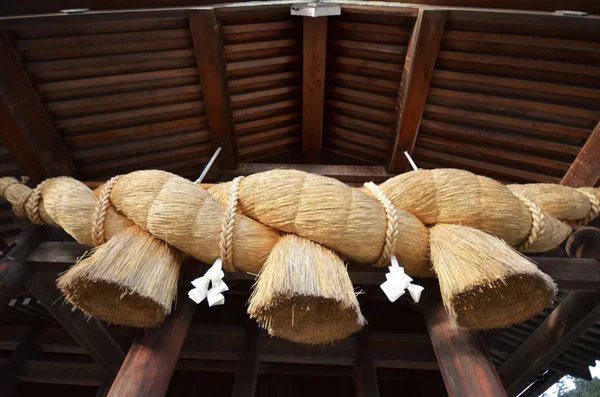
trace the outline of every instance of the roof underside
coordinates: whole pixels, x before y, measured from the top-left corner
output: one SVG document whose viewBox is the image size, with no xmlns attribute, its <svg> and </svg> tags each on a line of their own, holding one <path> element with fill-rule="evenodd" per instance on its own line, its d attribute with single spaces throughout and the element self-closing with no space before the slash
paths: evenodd
<svg viewBox="0 0 600 397">
<path fill-rule="evenodd" d="M 0 30 L 9 43 L 75 169 L 75 175 L 83 181 L 103 181 L 115 175 L 148 168 L 163 169 L 195 180 L 220 141 L 210 124 L 199 65 L 203 47 L 195 43 L 186 9 L 30 18 L 0 19 Z M 580 19 L 555 15 L 449 9 L 420 122 L 415 127 L 416 140 L 411 155 L 421 168 L 462 168 L 506 182 L 559 182 L 600 120 L 600 22 L 594 17 Z M 344 5 L 341 16 L 329 17 L 326 29 L 326 48 L 320 164 L 373 165 L 393 173 L 405 171 L 394 167 L 395 148 L 404 101 L 402 83 L 418 13 L 416 8 Z M 219 40 L 222 45 L 225 100 L 229 105 L 232 133 L 234 163 L 304 163 L 303 143 L 307 139 L 302 127 L 308 116 L 303 110 L 303 77 L 305 72 L 303 19 L 290 15 L 289 5 L 215 8 Z M 547 379 L 558 372 L 578 375 L 600 355 L 600 326 L 596 324 L 550 365 Z M 499 367 L 549 313 L 547 313 L 506 330 L 494 340 L 490 357 Z M 0 145 L 0 176 L 19 176 L 28 172 L 6 147 Z M 20 231 L 6 203 L 0 205 L 0 237 L 8 241 Z M 10 117 L 5 109 L 0 109 L 0 120 Z M 213 173 L 213 182 L 225 174 Z"/>
</svg>

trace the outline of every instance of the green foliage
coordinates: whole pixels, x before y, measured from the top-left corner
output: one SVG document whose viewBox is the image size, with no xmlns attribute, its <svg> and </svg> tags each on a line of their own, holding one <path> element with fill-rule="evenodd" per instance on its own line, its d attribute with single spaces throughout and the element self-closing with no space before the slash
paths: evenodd
<svg viewBox="0 0 600 397">
<path fill-rule="evenodd" d="M 600 379 L 596 378 L 589 382 L 581 379 L 569 377 L 574 384 L 575 388 L 568 391 L 568 387 L 565 383 L 564 377 L 558 383 L 558 390 L 557 397 L 600 397 Z"/>
</svg>

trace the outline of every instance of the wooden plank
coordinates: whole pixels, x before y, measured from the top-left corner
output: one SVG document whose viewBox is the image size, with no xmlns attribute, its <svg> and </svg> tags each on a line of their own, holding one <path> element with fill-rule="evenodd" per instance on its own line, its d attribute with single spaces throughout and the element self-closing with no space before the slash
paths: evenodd
<svg viewBox="0 0 600 397">
<path fill-rule="evenodd" d="M 354 365 L 354 379 L 356 394 L 357 397 L 379 397 L 379 389 L 376 368 L 374 363 L 372 350 L 369 339 L 370 339 L 370 333 L 367 327 L 365 328 L 355 335 L 356 345 L 356 359 Z"/>
<path fill-rule="evenodd" d="M 49 273 L 35 272 L 26 283 L 27 288 L 43 303 L 46 308 L 77 342 L 82 345 L 94 360 L 108 373 L 116 374 L 123 360 L 124 355 L 121 349 L 100 321 L 94 318 L 89 318 L 79 311 L 74 311 L 72 305 L 62 302 L 62 293 L 56 288 L 56 273 Z"/>
<path fill-rule="evenodd" d="M 561 183 L 573 187 L 595 186 L 600 179 L 600 122 L 590 136 L 565 175 Z"/>
<path fill-rule="evenodd" d="M 217 159 L 218 169 L 235 169 L 237 165 L 237 151 L 229 96 L 227 76 L 224 59 L 220 25 L 213 10 L 189 10 L 189 17 L 196 56 L 210 130 L 212 133 L 214 149 L 221 147 L 223 151 Z"/>
<path fill-rule="evenodd" d="M 389 163 L 388 168 L 391 173 L 405 172 L 409 164 L 403 153 L 405 151 L 412 153 L 416 140 L 417 133 L 424 109 L 444 27 L 446 18 L 446 11 L 420 10 L 410 41 L 399 91 L 393 134 L 389 149 Z"/>
<path fill-rule="evenodd" d="M 2 367 L 0 367 L 0 397 L 7 397 L 11 396 L 18 385 L 19 381 L 18 377 L 26 361 L 40 353 L 41 349 L 36 343 L 37 340 L 43 330 L 39 327 L 34 327 L 25 333 L 22 340 L 14 351 L 10 355 Z"/>
<path fill-rule="evenodd" d="M 257 349 L 259 333 L 259 328 L 254 320 L 248 318 L 245 329 L 245 336 L 242 350 L 238 362 L 231 397 L 254 397 L 258 378 L 258 372 L 259 362 L 257 354 Z"/>
<path fill-rule="evenodd" d="M 19 60 L 18 56 L 13 49 L 7 34 L 3 30 L 0 34 L 0 100 L 3 104 L 0 108 L 0 119 L 3 125 L 0 132 L 4 144 L 13 155 L 18 164 L 36 183 L 48 177 L 64 175 L 75 176 L 76 170 L 53 125 L 45 111 Z"/>
<path fill-rule="evenodd" d="M 481 396 L 492 397 L 496 396 L 503 397 L 507 396 L 494 367 L 480 338 L 478 332 L 457 327 L 448 316 L 442 302 L 437 283 L 431 283 L 427 293 L 423 296 L 421 305 L 424 317 L 449 397 L 456 397 Z"/>
<path fill-rule="evenodd" d="M 178 304 L 173 312 L 159 328 L 153 329 L 138 338 L 132 345 L 115 379 L 108 395 L 110 397 L 161 397 L 165 395 L 172 376 L 191 321 L 197 305 L 187 297 L 187 290 L 180 294 Z"/>
<path fill-rule="evenodd" d="M 302 129 L 302 147 L 307 163 L 318 163 L 322 147 L 323 131 L 323 120 L 325 85 L 327 38 L 327 29 L 328 17 L 303 17 L 303 89 L 302 104 L 303 108 Z"/>
<path fill-rule="evenodd" d="M 549 274 L 557 284 L 561 291 L 600 292 L 600 265 L 596 259 L 562 258 L 533 257 L 532 259 L 544 273 Z"/>
</svg>

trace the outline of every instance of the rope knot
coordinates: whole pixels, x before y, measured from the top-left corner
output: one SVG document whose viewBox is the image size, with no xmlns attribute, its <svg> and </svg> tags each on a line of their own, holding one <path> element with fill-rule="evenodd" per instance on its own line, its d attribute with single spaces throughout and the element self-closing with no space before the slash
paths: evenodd
<svg viewBox="0 0 600 397">
<path fill-rule="evenodd" d="M 224 269 L 230 272 L 234 272 L 236 269 L 233 263 L 233 233 L 237 211 L 239 191 L 239 185 L 244 176 L 240 176 L 233 179 L 229 193 L 229 198 L 222 224 L 222 229 L 220 239 L 220 256 Z"/>
<path fill-rule="evenodd" d="M 517 250 L 522 251 L 526 251 L 530 249 L 533 245 L 540 237 L 544 231 L 544 215 L 539 207 L 532 201 L 521 195 L 516 195 L 528 208 L 531 214 L 532 218 L 532 225 L 529 234 L 527 238 L 522 244 L 517 247 Z"/>
<path fill-rule="evenodd" d="M 383 206 L 386 213 L 387 223 L 385 241 L 382 251 L 374 266 L 379 267 L 389 266 L 391 258 L 394 255 L 396 242 L 398 234 L 398 213 L 396 208 L 391 201 L 375 183 L 371 182 L 368 182 L 363 185 L 374 197 L 378 199 Z"/>
</svg>

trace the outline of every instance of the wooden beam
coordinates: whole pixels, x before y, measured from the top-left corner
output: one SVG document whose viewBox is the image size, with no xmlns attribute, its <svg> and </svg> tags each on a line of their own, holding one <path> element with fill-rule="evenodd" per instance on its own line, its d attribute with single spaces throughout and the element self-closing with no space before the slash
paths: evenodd
<svg viewBox="0 0 600 397">
<path fill-rule="evenodd" d="M 0 31 L 0 103 L 0 119 L 2 126 L 0 133 L 4 144 L 11 153 L 19 165 L 36 183 L 48 177 L 64 175 L 75 176 L 75 168 L 69 154 L 63 145 L 61 140 L 38 97 L 5 31 Z"/>
<path fill-rule="evenodd" d="M 94 318 L 89 318 L 79 311 L 74 311 L 71 305 L 63 301 L 62 293 L 56 288 L 56 273 L 42 272 L 35 272 L 27 282 L 26 286 L 31 292 L 45 307 L 79 344 L 84 347 L 93 359 L 101 365 L 104 370 L 111 374 L 116 374 L 124 358 L 124 353 L 100 321 Z"/>
<path fill-rule="evenodd" d="M 527 339 L 505 362 L 499 369 L 499 374 L 509 394 L 519 393 L 541 370 L 546 367 L 582 334 L 590 328 L 600 317 L 600 294 L 595 294 L 576 292 L 567 296 L 562 302 Z"/>
<path fill-rule="evenodd" d="M 278 169 L 294 169 L 311 173 L 319 174 L 337 179 L 346 182 L 365 182 L 369 181 L 382 182 L 394 176 L 386 171 L 385 167 L 379 166 L 359 166 L 337 165 L 322 165 L 300 164 L 281 164 L 259 163 L 240 163 L 235 171 L 226 171 L 221 174 L 224 178 L 234 177 L 240 175 L 246 175 Z"/>
<path fill-rule="evenodd" d="M 373 353 L 369 342 L 370 334 L 369 329 L 365 328 L 355 335 L 356 345 L 356 359 L 354 365 L 354 376 L 356 395 L 358 397 L 379 397 L 379 389 L 376 368 L 373 359 Z"/>
<path fill-rule="evenodd" d="M 257 352 L 258 339 L 259 335 L 259 330 L 258 326 L 254 320 L 248 319 L 245 328 L 245 336 L 243 345 L 243 349 L 240 355 L 235 376 L 231 397 L 254 397 L 257 383 L 259 362 Z"/>
<path fill-rule="evenodd" d="M 325 82 L 326 63 L 327 29 L 328 17 L 303 17 L 303 91 L 302 142 L 303 152 L 308 163 L 318 163 L 322 147 Z"/>
<path fill-rule="evenodd" d="M 227 75 L 224 62 L 223 47 L 221 40 L 220 25 L 213 8 L 209 10 L 189 10 L 189 17 L 190 27 L 195 50 L 198 69 L 202 86 L 203 96 L 214 148 L 222 147 L 222 152 L 216 160 L 219 169 L 235 169 L 237 165 L 237 149 L 231 110 Z"/>
<path fill-rule="evenodd" d="M 532 259 L 544 273 L 548 274 L 556 283 L 561 291 L 600 292 L 600 264 L 596 259 L 559 258 L 533 257 Z"/>
<path fill-rule="evenodd" d="M 134 341 L 115 379 L 108 395 L 110 397 L 163 397 L 167 391 L 168 386 L 174 371 L 185 339 L 197 305 L 187 297 L 187 289 L 183 288 L 179 295 L 176 308 L 159 328 L 152 329 Z M 187 266 L 186 272 L 200 274 L 202 265 Z M 189 279 L 185 275 L 183 279 Z"/>
<path fill-rule="evenodd" d="M 439 366 L 443 376 L 447 391 L 450 397 L 484 396 L 489 397 L 507 397 L 504 389 L 477 331 L 457 327 L 447 314 L 443 305 L 439 291 L 435 283 L 429 283 L 430 287 L 426 289 L 427 293 L 423 296 L 421 305 L 431 341 L 438 360 Z"/>
<path fill-rule="evenodd" d="M 390 143 L 389 154 L 390 158 L 388 168 L 391 173 L 401 173 L 407 169 L 408 163 L 403 153 L 405 151 L 412 153 L 415 144 L 420 122 L 425 106 L 431 80 L 445 24 L 447 11 L 443 10 L 428 10 L 420 9 L 412 33 L 407 51 L 396 110 L 394 130 Z"/>
<path fill-rule="evenodd" d="M 560 184 L 572 187 L 578 187 L 595 186 L 600 179 L 600 122 L 596 127 L 572 164 Z"/>
<path fill-rule="evenodd" d="M 26 361 L 40 353 L 40 348 L 35 343 L 37 338 L 40 336 L 42 329 L 37 327 L 31 329 L 26 333 L 25 333 L 21 342 L 15 350 L 11 354 L 6 362 L 0 369 L 0 397 L 10 397 L 18 385 L 19 381 L 18 377 Z"/>
</svg>

